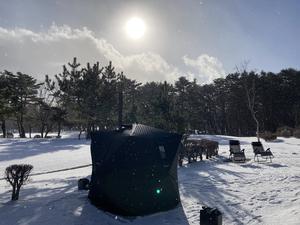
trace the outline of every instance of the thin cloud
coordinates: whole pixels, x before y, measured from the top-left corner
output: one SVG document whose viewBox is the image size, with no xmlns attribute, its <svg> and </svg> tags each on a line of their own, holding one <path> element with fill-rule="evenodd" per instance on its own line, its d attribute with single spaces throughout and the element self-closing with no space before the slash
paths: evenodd
<svg viewBox="0 0 300 225">
<path fill-rule="evenodd" d="M 171 64 L 158 54 L 153 52 L 146 52 L 138 54 L 124 55 L 119 51 L 108 41 L 102 38 L 98 38 L 92 31 L 85 27 L 78 29 L 74 29 L 67 25 L 60 26 L 53 24 L 48 30 L 41 32 L 36 32 L 22 28 L 7 29 L 0 27 L 0 59 L 1 61 L 0 70 L 21 71 L 32 75 L 39 79 L 43 79 L 45 74 L 53 75 L 62 72 L 62 65 L 72 60 L 73 56 L 77 56 L 80 62 L 94 62 L 99 61 L 104 66 L 108 61 L 112 61 L 118 71 L 123 71 L 130 78 L 135 79 L 141 82 L 154 81 L 164 81 L 173 82 L 181 76 L 185 76 L 189 79 L 195 78 L 201 82 L 212 81 L 214 78 L 224 74 L 222 63 L 215 58 L 207 55 L 201 55 L 196 59 L 192 59 L 187 56 L 183 56 L 183 62 L 187 65 L 196 69 L 198 73 L 193 73 L 189 71 L 184 72 L 177 67 Z"/>
<path fill-rule="evenodd" d="M 95 61 L 104 59 L 105 63 L 111 60 L 118 71 L 123 70 L 127 76 L 142 82 L 151 81 L 162 81 L 166 80 L 172 82 L 183 74 L 175 67 L 170 64 L 158 54 L 151 52 L 129 55 L 124 55 L 118 51 L 115 47 L 106 40 L 101 38 L 97 38 L 94 33 L 86 28 L 78 29 L 73 29 L 66 25 L 60 26 L 54 24 L 45 32 L 41 32 L 37 33 L 27 29 L 17 28 L 11 30 L 0 27 L 0 47 L 3 53 L 0 55 L 0 59 L 3 63 L 0 69 L 18 70 L 33 74 L 42 79 L 45 74 L 54 74 L 59 73 L 62 69 L 57 65 L 62 65 L 71 60 L 73 56 L 78 56 L 81 62 Z"/>
<path fill-rule="evenodd" d="M 195 59 L 190 58 L 186 55 L 182 58 L 185 64 L 186 65 L 192 68 L 196 71 L 196 74 L 192 72 L 189 72 L 190 76 L 194 76 L 194 78 L 198 80 L 201 83 L 211 83 L 214 79 L 222 77 L 226 76 L 225 75 L 225 71 L 221 62 L 221 61 L 214 57 L 210 56 L 206 54 L 202 54 Z"/>
</svg>

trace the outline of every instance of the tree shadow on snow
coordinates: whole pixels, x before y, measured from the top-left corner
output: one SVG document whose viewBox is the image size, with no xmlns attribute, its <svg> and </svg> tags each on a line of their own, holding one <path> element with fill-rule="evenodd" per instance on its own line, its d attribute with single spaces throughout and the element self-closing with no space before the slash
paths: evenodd
<svg viewBox="0 0 300 225">
<path fill-rule="evenodd" d="M 225 163 L 220 159 L 215 161 L 207 160 L 197 163 L 193 163 L 179 170 L 179 179 L 181 196 L 184 196 L 183 201 L 184 207 L 186 212 L 189 217 L 199 217 L 199 213 L 201 206 L 216 207 L 223 213 L 223 222 L 225 218 L 227 224 L 246 224 L 245 217 L 255 218 L 257 216 L 254 215 L 243 206 L 247 201 L 245 198 L 245 193 L 241 193 L 239 189 L 240 185 L 249 185 L 249 181 L 246 180 L 246 172 L 236 172 L 233 170 L 228 170 L 217 166 Z M 188 202 L 184 203 L 184 199 L 193 199 L 193 203 Z M 261 222 L 259 218 L 257 218 L 257 222 Z M 191 216 L 187 211 L 191 211 Z M 233 163 L 233 168 L 236 166 Z"/>
<path fill-rule="evenodd" d="M 289 167 L 287 165 L 275 163 L 271 163 L 269 164 L 265 164 L 268 165 L 270 167 L 276 168 Z"/>
<path fill-rule="evenodd" d="M 281 143 L 285 141 L 282 139 L 277 138 L 277 139 L 269 141 L 266 141 L 266 143 Z"/>
<path fill-rule="evenodd" d="M 257 165 L 251 164 L 244 164 L 242 165 L 241 166 L 241 167 L 245 168 L 258 169 L 263 167 Z"/>
<path fill-rule="evenodd" d="M 23 158 L 37 155 L 56 151 L 73 150 L 77 150 L 83 145 L 89 144 L 90 142 L 86 140 L 70 139 L 29 139 L 31 140 L 25 139 L 11 139 L 7 140 L 3 140 L 0 142 L 0 146 L 3 150 L 0 150 L 0 161 L 5 161 L 19 159 Z"/>
<path fill-rule="evenodd" d="M 0 203 L 0 225 L 11 225 L 16 224 L 37 225 L 44 224 L 85 225 L 112 224 L 116 225 L 125 223 L 133 225 L 172 224 L 178 224 L 187 225 L 189 224 L 183 210 L 180 206 L 172 210 L 143 217 L 137 217 L 136 219 L 120 217 L 103 211 L 97 208 L 91 204 L 87 197 L 89 191 L 77 191 L 77 178 L 70 178 L 68 179 L 56 179 L 37 181 L 32 183 L 31 187 L 24 187 L 20 194 L 20 200 L 15 202 L 7 201 L 4 203 Z M 0 200 L 4 199 L 8 200 L 7 196 L 11 193 L 7 192 L 0 195 Z M 40 188 L 36 188 L 37 184 Z"/>
</svg>

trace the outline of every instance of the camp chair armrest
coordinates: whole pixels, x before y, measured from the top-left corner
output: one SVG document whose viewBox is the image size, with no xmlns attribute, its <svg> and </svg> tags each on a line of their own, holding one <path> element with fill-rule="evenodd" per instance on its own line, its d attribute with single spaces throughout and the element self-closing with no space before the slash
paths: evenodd
<svg viewBox="0 0 300 225">
<path fill-rule="evenodd" d="M 270 151 L 270 148 L 269 148 L 267 149 L 266 150 L 266 151 Z"/>
</svg>

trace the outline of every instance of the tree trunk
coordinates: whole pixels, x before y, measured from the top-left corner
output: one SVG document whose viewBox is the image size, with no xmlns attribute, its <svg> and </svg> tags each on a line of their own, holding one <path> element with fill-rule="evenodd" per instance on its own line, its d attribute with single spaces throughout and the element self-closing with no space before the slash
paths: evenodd
<svg viewBox="0 0 300 225">
<path fill-rule="evenodd" d="M 18 118 L 16 122 L 17 122 L 17 125 L 19 136 L 21 136 L 20 126 Z"/>
<path fill-rule="evenodd" d="M 25 129 L 24 130 L 23 119 L 23 115 L 21 115 L 19 119 L 19 123 L 18 121 L 19 125 L 19 132 L 20 138 L 26 138 Z"/>
<path fill-rule="evenodd" d="M 123 121 L 123 92 L 121 91 L 119 91 L 119 95 L 118 98 L 119 96 L 118 107 L 118 127 L 121 128 Z"/>
<path fill-rule="evenodd" d="M 19 198 L 19 194 L 21 186 L 17 186 L 15 196 L 15 200 L 18 200 Z"/>
<path fill-rule="evenodd" d="M 51 125 L 47 124 L 45 130 L 45 135 L 43 136 L 47 137 L 50 132 L 52 131 L 53 125 L 54 124 L 49 124 Z"/>
<path fill-rule="evenodd" d="M 18 200 L 18 198 L 16 194 L 16 185 L 14 182 L 13 187 L 11 200 L 13 201 Z"/>
<path fill-rule="evenodd" d="M 252 84 L 251 89 L 246 85 L 248 84 L 244 84 L 245 90 L 246 91 L 247 103 L 248 107 L 253 118 L 256 123 L 256 135 L 259 143 L 260 139 L 259 128 L 259 122 L 255 114 L 256 114 L 255 109 L 255 102 L 256 98 L 255 91 L 255 80 L 252 80 Z M 251 93 L 253 94 L 250 94 Z"/>
<path fill-rule="evenodd" d="M 6 138 L 6 122 L 3 118 L 2 120 L 1 129 L 2 129 L 3 137 L 4 138 Z"/>
<path fill-rule="evenodd" d="M 300 106 L 297 106 L 295 112 L 295 120 L 294 118 L 295 123 L 295 127 L 298 127 L 299 125 L 300 120 L 299 122 L 300 110 Z"/>
<path fill-rule="evenodd" d="M 61 129 L 61 123 L 62 122 L 58 121 L 58 130 L 57 137 L 60 137 Z"/>
<path fill-rule="evenodd" d="M 45 125 L 43 124 L 42 123 L 40 131 L 41 137 L 42 139 L 44 137 Z"/>
<path fill-rule="evenodd" d="M 80 131 L 78 137 L 79 141 L 81 139 L 81 135 L 84 130 L 83 131 L 82 127 L 80 127 Z"/>
<path fill-rule="evenodd" d="M 256 117 L 254 113 L 253 116 L 253 117 L 256 123 L 256 135 L 259 143 L 260 141 L 260 134 L 259 131 L 260 133 L 259 126 L 259 122 Z"/>
<path fill-rule="evenodd" d="M 47 137 L 49 132 L 50 132 L 50 129 L 46 128 L 45 134 L 44 137 L 46 138 Z"/>
<path fill-rule="evenodd" d="M 19 121 L 17 121 L 17 124 L 20 138 L 25 138 L 26 137 L 25 132 L 25 130 L 22 123 Z"/>
<path fill-rule="evenodd" d="M 30 124 L 29 127 L 29 138 L 32 138 L 31 134 L 32 132 L 32 128 Z"/>
<path fill-rule="evenodd" d="M 239 124 L 238 131 L 238 136 L 241 137 L 242 133 L 241 135 L 242 131 L 241 133 L 241 128 Z"/>
<path fill-rule="evenodd" d="M 22 124 L 21 127 L 21 133 L 20 138 L 26 138 L 25 130 Z"/>
<path fill-rule="evenodd" d="M 88 141 L 91 137 L 91 125 L 89 124 L 87 125 L 86 134 L 86 138 Z"/>
</svg>

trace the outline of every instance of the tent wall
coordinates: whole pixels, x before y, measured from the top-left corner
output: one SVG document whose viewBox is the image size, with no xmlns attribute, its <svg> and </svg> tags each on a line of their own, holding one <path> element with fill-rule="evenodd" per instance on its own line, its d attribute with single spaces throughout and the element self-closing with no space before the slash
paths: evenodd
<svg viewBox="0 0 300 225">
<path fill-rule="evenodd" d="M 165 132 L 161 130 L 138 124 L 131 129 L 121 130 L 123 131 L 98 132 L 92 133 L 91 153 L 93 165 L 91 183 L 89 195 L 92 203 L 105 210 L 118 214 L 128 216 L 138 216 L 153 213 L 170 209 L 175 207 L 180 201 L 178 189 L 177 176 L 177 150 L 181 139 L 181 135 Z"/>
</svg>

